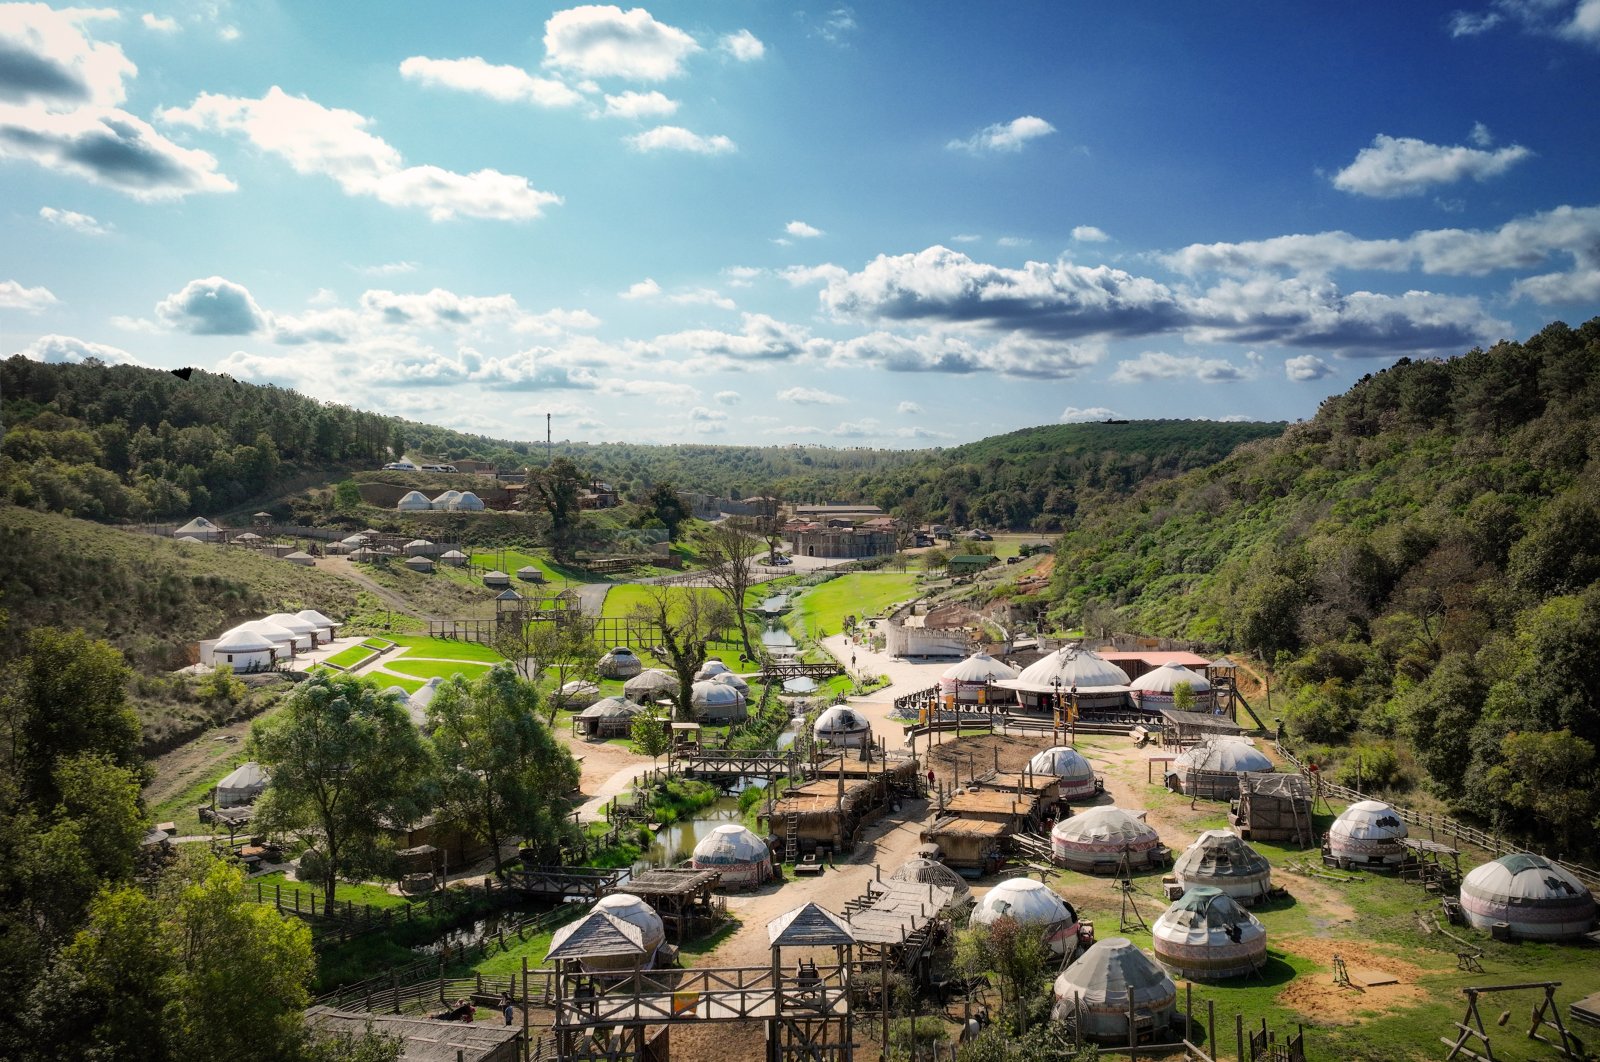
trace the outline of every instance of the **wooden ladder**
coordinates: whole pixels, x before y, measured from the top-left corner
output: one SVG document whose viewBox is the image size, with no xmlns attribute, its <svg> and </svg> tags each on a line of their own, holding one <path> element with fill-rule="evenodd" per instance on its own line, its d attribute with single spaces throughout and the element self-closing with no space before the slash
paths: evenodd
<svg viewBox="0 0 1600 1062">
<path fill-rule="evenodd" d="M 796 813 L 791 812 L 786 815 L 786 841 L 784 862 L 791 864 L 797 863 L 798 857 L 798 817 Z"/>
</svg>

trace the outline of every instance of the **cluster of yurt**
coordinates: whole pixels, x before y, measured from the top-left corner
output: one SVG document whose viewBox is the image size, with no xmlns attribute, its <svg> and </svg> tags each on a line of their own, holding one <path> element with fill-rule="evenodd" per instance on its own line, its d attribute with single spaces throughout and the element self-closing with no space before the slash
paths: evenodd
<svg viewBox="0 0 1600 1062">
<path fill-rule="evenodd" d="M 641 659 L 629 648 L 620 646 L 612 648 L 602 655 L 596 666 L 597 673 L 604 679 L 628 679 L 638 676 L 644 670 Z"/>
<path fill-rule="evenodd" d="M 999 681 L 1016 679 L 1018 674 L 1015 669 L 983 652 L 977 652 L 942 672 L 939 682 L 942 699 L 961 705 L 985 704 L 988 687 Z"/>
<path fill-rule="evenodd" d="M 217 640 L 200 643 L 201 662 L 213 666 L 227 666 L 236 672 L 250 672 L 270 669 L 275 662 L 288 660 L 298 653 L 331 643 L 337 635 L 339 623 L 314 610 L 306 609 L 294 614 L 276 613 L 262 619 L 241 624 L 223 633 Z"/>
<path fill-rule="evenodd" d="M 1165 774 L 1166 785 L 1171 790 L 1191 795 L 1191 788 L 1212 799 L 1231 799 L 1239 795 L 1239 773 L 1271 773 L 1276 769 L 1271 760 L 1247 739 L 1236 737 L 1218 737 L 1198 742 L 1177 756 L 1168 764 Z"/>
<path fill-rule="evenodd" d="M 1387 803 L 1374 800 L 1364 800 L 1350 805 L 1335 821 L 1330 828 L 1325 843 L 1328 856 L 1345 868 L 1378 867 L 1395 867 L 1406 860 L 1409 850 L 1402 842 L 1408 835 L 1407 827 L 1397 811 Z"/>
<path fill-rule="evenodd" d="M 1121 668 L 1092 651 L 1076 645 L 1067 645 L 1047 655 L 1025 668 L 1015 679 L 997 679 L 993 685 L 1015 691 L 1023 708 L 1033 710 L 1049 710 L 1058 694 L 1064 699 L 1075 696 L 1079 708 L 1120 708 L 1126 705 L 1129 688 L 1127 675 Z"/>
<path fill-rule="evenodd" d="M 1216 888 L 1202 886 L 1189 889 L 1160 916 L 1152 927 L 1152 942 L 1157 960 L 1174 976 L 1199 981 L 1212 981 L 1244 976 L 1261 968 L 1266 962 L 1266 931 L 1262 923 L 1227 894 Z"/>
<path fill-rule="evenodd" d="M 578 714 L 574 720 L 575 729 L 589 740 L 602 740 L 613 737 L 625 736 L 630 732 L 633 721 L 642 711 L 641 706 L 622 697 L 608 697 L 597 701 Z"/>
<path fill-rule="evenodd" d="M 400 511 L 428 511 L 433 510 L 456 511 L 482 511 L 486 507 L 477 495 L 470 491 L 464 492 L 451 489 L 432 499 L 416 490 L 409 491 L 399 499 L 395 507 Z"/>
<path fill-rule="evenodd" d="M 657 953 L 665 939 L 663 922 L 653 908 L 641 899 L 628 894 L 612 893 L 599 900 L 587 915 L 559 929 L 553 934 L 547 956 L 548 961 L 574 960 L 584 972 L 592 974 L 616 974 L 653 967 Z"/>
<path fill-rule="evenodd" d="M 1113 937 L 1095 943 L 1054 980 L 1054 1003 L 1052 1014 L 1057 1020 L 1076 1020 L 1085 1038 L 1105 1044 L 1126 1044 L 1132 1039 L 1142 1041 L 1159 1039 L 1176 1018 L 1176 983 L 1158 964 L 1124 937 Z M 1130 993 L 1134 1029 L 1130 1031 Z"/>
<path fill-rule="evenodd" d="M 860 748 L 872 743 L 872 729 L 870 719 L 855 709 L 843 704 L 835 704 L 820 713 L 813 726 L 813 737 L 819 746 L 839 748 Z"/>
<path fill-rule="evenodd" d="M 1474 927 L 1493 933 L 1499 925 L 1503 932 L 1520 939 L 1547 940 L 1576 939 L 1587 933 L 1595 922 L 1596 906 L 1592 893 L 1578 878 L 1545 858 L 1529 853 L 1516 853 L 1500 857 L 1478 867 L 1465 876 L 1460 889 L 1460 901 L 1465 916 Z"/>
<path fill-rule="evenodd" d="M 1066 746 L 1054 746 L 1036 754 L 1030 759 L 1028 771 L 1037 776 L 1050 776 L 1058 779 L 1058 799 L 1069 802 L 1091 798 L 1098 792 L 1099 784 L 1092 766 L 1076 749 Z"/>
<path fill-rule="evenodd" d="M 746 699 L 736 688 L 713 677 L 707 677 L 694 682 L 691 688 L 691 705 L 697 720 L 716 724 L 743 721 L 747 716 Z"/>
<path fill-rule="evenodd" d="M 1085 873 L 1111 873 L 1117 870 L 1125 855 L 1132 869 L 1166 865 L 1170 855 L 1155 829 L 1145 822 L 1142 813 L 1136 813 L 1111 805 L 1091 808 L 1058 822 L 1051 831 L 1052 857 L 1057 864 Z"/>
<path fill-rule="evenodd" d="M 1214 702 L 1210 683 L 1206 677 L 1179 664 L 1169 662 L 1142 675 L 1128 684 L 1134 703 L 1141 707 L 1159 710 L 1174 707 L 1176 691 L 1180 685 L 1187 685 L 1194 696 L 1194 709 L 1209 712 Z"/>
<path fill-rule="evenodd" d="M 1077 947 L 1079 927 L 1078 917 L 1072 906 L 1044 883 L 1028 878 L 1011 878 L 996 884 L 977 903 L 969 917 L 972 924 L 990 926 L 1003 917 L 1013 918 L 1019 925 L 1036 928 L 1057 957 L 1070 956 Z"/>
<path fill-rule="evenodd" d="M 1265 898 L 1271 890 L 1271 867 L 1266 858 L 1237 836 L 1226 830 L 1209 830 L 1201 833 L 1197 840 L 1178 857 L 1173 868 L 1173 875 L 1183 889 L 1212 888 L 1219 890 L 1245 906 Z"/>
<path fill-rule="evenodd" d="M 678 680 L 676 675 L 663 669 L 654 668 L 642 670 L 624 683 L 624 696 L 631 701 L 641 704 L 649 703 L 660 697 L 668 697 L 678 689 Z"/>
<path fill-rule="evenodd" d="M 938 886 L 952 889 L 952 897 L 947 907 L 957 910 L 963 909 L 973 902 L 971 888 L 962 876 L 938 860 L 922 857 L 918 857 L 907 861 L 889 875 L 888 881 Z"/>
<path fill-rule="evenodd" d="M 725 887 L 736 888 L 760 885 L 772 876 L 771 853 L 766 843 L 744 826 L 732 822 L 717 827 L 697 844 L 692 853 L 691 861 L 692 869 L 718 871 L 721 875 L 720 884 Z"/>
</svg>

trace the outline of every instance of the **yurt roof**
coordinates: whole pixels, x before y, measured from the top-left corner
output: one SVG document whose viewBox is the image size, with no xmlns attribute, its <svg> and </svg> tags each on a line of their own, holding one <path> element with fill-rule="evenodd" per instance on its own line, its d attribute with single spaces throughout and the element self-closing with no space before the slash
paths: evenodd
<svg viewBox="0 0 1600 1062">
<path fill-rule="evenodd" d="M 442 504 L 447 504 L 461 497 L 461 492 L 451 489 L 444 492 L 432 499 L 433 504 L 437 505 Z"/>
<path fill-rule="evenodd" d="M 770 858 L 770 851 L 762 840 L 745 827 L 736 823 L 728 823 L 717 827 L 698 842 L 693 851 L 693 859 L 698 862 L 718 865 L 755 863 Z"/>
<path fill-rule="evenodd" d="M 640 711 L 640 707 L 620 697 L 608 697 L 598 701 L 581 712 L 578 717 L 584 719 L 610 718 L 635 715 Z"/>
<path fill-rule="evenodd" d="M 297 550 L 286 555 L 283 559 L 292 561 L 303 560 L 314 560 L 312 556 L 302 551 Z"/>
<path fill-rule="evenodd" d="M 509 576 L 503 571 L 494 570 L 485 574 L 483 578 L 486 580 L 508 580 Z"/>
<path fill-rule="evenodd" d="M 1206 692 L 1210 690 L 1210 683 L 1205 677 L 1179 664 L 1169 662 L 1142 675 L 1129 684 L 1131 690 L 1154 693 L 1173 693 L 1179 683 L 1187 683 L 1194 693 Z"/>
<path fill-rule="evenodd" d="M 809 902 L 801 907 L 786 913 L 768 923 L 769 945 L 774 947 L 797 946 L 828 946 L 853 944 L 856 938 L 849 925 L 838 916 L 822 908 L 813 902 Z"/>
<path fill-rule="evenodd" d="M 1242 741 L 1201 741 L 1173 759 L 1169 772 L 1190 769 L 1234 773 L 1242 772 L 1257 773 L 1271 773 L 1275 769 L 1271 760 L 1254 746 Z"/>
<path fill-rule="evenodd" d="M 715 675 L 711 681 L 732 687 L 743 695 L 748 693 L 749 685 L 743 678 L 730 671 Z"/>
<path fill-rule="evenodd" d="M 1209 878 L 1253 877 L 1270 873 L 1270 862 L 1244 841 L 1227 830 L 1206 830 L 1179 856 L 1174 865 L 1174 872 L 1178 877 L 1197 876 Z"/>
<path fill-rule="evenodd" d="M 1065 692 L 1075 685 L 1080 689 L 1114 687 L 1127 689 L 1128 676 L 1121 668 L 1089 650 L 1076 646 L 1064 646 L 1028 666 L 1016 678 L 1017 683 L 1030 687 L 1055 689 L 1055 680 L 1059 678 L 1061 691 Z"/>
<path fill-rule="evenodd" d="M 1471 890 L 1484 894 L 1531 903 L 1585 896 L 1589 891 L 1583 883 L 1563 868 L 1540 856 L 1529 853 L 1514 853 L 1503 856 L 1477 867 L 1466 875 L 1462 885 L 1463 892 Z"/>
<path fill-rule="evenodd" d="M 455 504 L 458 508 L 469 509 L 479 509 L 483 507 L 483 502 L 473 491 L 466 491 L 461 493 Z"/>
<path fill-rule="evenodd" d="M 953 889 L 956 902 L 964 902 L 971 894 L 970 886 L 960 874 L 937 860 L 919 857 L 907 861 L 890 874 L 889 880 L 940 886 Z"/>
<path fill-rule="evenodd" d="M 559 692 L 565 694 L 598 693 L 599 688 L 596 683 L 586 680 L 573 680 L 563 684 L 559 689 Z"/>
<path fill-rule="evenodd" d="M 1178 899 L 1171 904 L 1158 920 L 1158 928 L 1164 923 L 1186 929 L 1221 929 L 1257 921 L 1228 894 L 1214 887 L 1197 886 L 1190 888 Z"/>
<path fill-rule="evenodd" d="M 363 547 L 356 549 L 349 555 L 351 559 L 359 562 L 373 559 L 381 555 L 379 552 L 363 546 Z"/>
<path fill-rule="evenodd" d="M 1126 1003 L 1130 988 L 1136 1001 L 1175 996 L 1176 986 L 1168 975 L 1149 957 L 1126 938 L 1112 937 L 1097 942 L 1056 978 L 1053 988 L 1058 999 L 1069 999 L 1078 994 L 1085 1003 Z"/>
<path fill-rule="evenodd" d="M 1068 842 L 1089 843 L 1136 844 L 1145 843 L 1158 838 L 1157 830 L 1130 811 L 1109 805 L 1088 809 L 1058 823 L 1052 831 L 1052 836 Z"/>
<path fill-rule="evenodd" d="M 737 689 L 722 683 L 708 679 L 695 682 L 691 689 L 691 704 L 700 707 L 723 706 L 737 703 L 743 697 Z"/>
<path fill-rule="evenodd" d="M 871 729 L 871 722 L 865 715 L 846 705 L 835 704 L 820 713 L 814 724 L 814 734 L 844 734 L 859 733 Z"/>
<path fill-rule="evenodd" d="M 435 566 L 433 560 L 424 556 L 414 556 L 409 558 L 404 562 L 407 567 L 419 569 L 431 569 Z"/>
<path fill-rule="evenodd" d="M 607 657 L 619 657 L 624 656 L 631 657 L 635 656 L 631 648 L 624 646 L 617 646 L 609 649 L 604 655 Z"/>
<path fill-rule="evenodd" d="M 305 609 L 296 613 L 299 617 L 320 627 L 337 627 L 342 625 L 340 621 L 333 620 L 316 610 Z"/>
<path fill-rule="evenodd" d="M 352 547 L 341 541 L 329 543 L 324 549 L 325 553 L 336 554 L 349 553 Z"/>
<path fill-rule="evenodd" d="M 660 668 L 651 668 L 643 671 L 638 675 L 625 681 L 624 690 L 628 693 L 642 693 L 675 688 L 678 684 L 677 676 Z"/>
<path fill-rule="evenodd" d="M 452 560 L 462 560 L 466 559 L 466 555 L 458 550 L 451 550 L 441 554 L 441 559 Z"/>
<path fill-rule="evenodd" d="M 444 680 L 440 677 L 436 676 L 427 680 L 425 684 L 409 696 L 408 703 L 412 708 L 423 710 L 429 705 L 436 695 Z"/>
<path fill-rule="evenodd" d="M 1010 679 L 1018 677 L 1018 673 L 1015 669 L 983 652 L 978 652 L 953 665 L 941 674 L 942 679 L 960 682 L 982 682 L 997 679 Z"/>
<path fill-rule="evenodd" d="M 1042 882 L 1026 878 L 1011 878 L 997 884 L 979 900 L 972 917 L 978 923 L 987 924 L 999 918 L 1008 916 L 1023 924 L 1049 924 L 1076 919 L 1075 911 L 1064 899 Z"/>
<path fill-rule="evenodd" d="M 1385 840 L 1406 837 L 1408 833 L 1407 826 L 1393 807 L 1381 801 L 1365 800 L 1351 805 L 1337 818 L 1330 828 L 1330 833 L 1358 840 Z"/>
<path fill-rule="evenodd" d="M 1029 768 L 1035 775 L 1046 775 L 1073 780 L 1092 778 L 1094 773 L 1092 765 L 1075 749 L 1068 746 L 1053 746 L 1034 755 L 1029 763 Z"/>
<path fill-rule="evenodd" d="M 196 534 L 212 532 L 216 532 L 220 530 L 218 526 L 206 518 L 197 516 L 176 530 L 173 534 Z"/>
<path fill-rule="evenodd" d="M 348 536 L 340 541 L 345 545 L 353 547 L 365 546 L 368 537 L 363 533 L 357 533 Z"/>
<path fill-rule="evenodd" d="M 214 645 L 213 652 L 236 653 L 247 653 L 268 651 L 276 647 L 274 643 L 258 632 L 241 626 L 225 632 Z"/>
<path fill-rule="evenodd" d="M 295 632 L 275 623 L 265 620 L 255 620 L 241 626 L 261 635 L 277 644 L 288 644 L 292 645 L 296 638 Z"/>
<path fill-rule="evenodd" d="M 517 570 L 517 574 L 519 578 L 526 578 L 531 576 L 542 575 L 542 571 L 534 565 L 525 565 Z"/>
<path fill-rule="evenodd" d="M 285 628 L 299 635 L 314 635 L 318 629 L 316 625 L 296 615 L 285 613 L 275 613 L 265 617 L 266 621 Z"/>
<path fill-rule="evenodd" d="M 659 944 L 664 937 L 664 924 L 658 913 L 641 898 L 625 893 L 611 893 L 601 898 L 592 909 L 633 925 L 641 930 L 642 940 L 647 949 L 654 943 Z"/>
<path fill-rule="evenodd" d="M 696 675 L 696 679 L 713 677 L 718 674 L 731 670 L 722 660 L 713 657 L 706 660 L 700 668 Z"/>
<path fill-rule="evenodd" d="M 235 537 L 234 541 L 247 542 L 261 541 L 262 537 L 252 532 L 247 531 Z"/>
<path fill-rule="evenodd" d="M 434 544 L 428 540 L 419 538 L 406 543 L 406 548 L 428 547 Z"/>
<path fill-rule="evenodd" d="M 397 509 L 424 509 L 433 507 L 431 501 L 419 491 L 410 490 L 397 501 Z"/>
<path fill-rule="evenodd" d="M 594 958 L 624 956 L 644 956 L 648 949 L 643 945 L 644 934 L 639 926 L 606 912 L 594 910 L 577 921 L 559 929 L 553 934 L 546 960 Z"/>
<path fill-rule="evenodd" d="M 249 761 L 241 764 L 217 783 L 217 788 L 228 789 L 244 789 L 265 787 L 270 778 L 257 762 Z"/>
</svg>

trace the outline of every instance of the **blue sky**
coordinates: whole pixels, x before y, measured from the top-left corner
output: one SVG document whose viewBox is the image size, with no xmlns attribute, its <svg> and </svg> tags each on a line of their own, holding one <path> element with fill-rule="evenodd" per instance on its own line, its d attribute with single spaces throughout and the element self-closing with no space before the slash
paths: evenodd
<svg viewBox="0 0 1600 1062">
<path fill-rule="evenodd" d="M 202 366 L 357 406 L 505 438 L 541 438 L 547 411 L 562 439 L 937 446 L 1037 424 L 1111 417 L 1297 418 L 1396 357 L 1446 355 L 1600 311 L 1600 0 L 1499 0 L 1408 4 L 704 3 L 566 7 L 532 4 L 253 3 L 221 1 L 109 9 L 0 3 L 0 355 Z"/>
</svg>

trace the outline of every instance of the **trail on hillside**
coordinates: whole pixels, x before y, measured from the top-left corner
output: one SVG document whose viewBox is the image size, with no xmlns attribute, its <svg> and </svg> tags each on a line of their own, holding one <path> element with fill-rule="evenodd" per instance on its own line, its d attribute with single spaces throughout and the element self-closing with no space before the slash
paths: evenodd
<svg viewBox="0 0 1600 1062">
<path fill-rule="evenodd" d="M 317 565 L 334 574 L 356 583 L 382 601 L 393 611 L 399 612 L 427 623 L 436 622 L 439 618 L 420 611 L 406 598 L 390 589 L 383 586 L 357 570 L 346 557 L 324 557 Z"/>
</svg>

